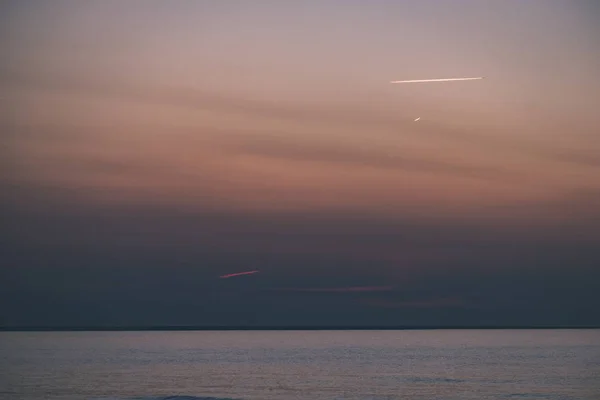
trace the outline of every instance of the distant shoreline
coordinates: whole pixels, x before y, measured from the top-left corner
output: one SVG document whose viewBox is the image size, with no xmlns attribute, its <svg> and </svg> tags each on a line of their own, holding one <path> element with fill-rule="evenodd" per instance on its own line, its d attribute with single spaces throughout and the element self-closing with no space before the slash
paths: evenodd
<svg viewBox="0 0 600 400">
<path fill-rule="evenodd" d="M 568 330 L 595 329 L 600 329 L 600 326 L 371 326 L 367 327 L 363 326 L 251 326 L 137 326 L 19 326 L 0 326 L 0 332 L 91 332 L 99 332 L 112 331 L 116 332 L 129 331 L 347 331 L 354 330 L 366 331 L 389 330 L 508 330 L 555 330 L 559 329 Z"/>
</svg>

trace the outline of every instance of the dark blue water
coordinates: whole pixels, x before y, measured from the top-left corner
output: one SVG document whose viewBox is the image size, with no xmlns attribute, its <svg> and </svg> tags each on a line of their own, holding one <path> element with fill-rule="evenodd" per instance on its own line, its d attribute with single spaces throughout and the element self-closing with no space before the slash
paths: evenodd
<svg viewBox="0 0 600 400">
<path fill-rule="evenodd" d="M 178 395 L 180 399 L 208 398 L 262 399 L 511 399 L 600 400 L 600 330 L 433 330 L 429 331 L 321 331 L 181 332 L 108 332 L 0 333 L 0 399 L 163 399 Z"/>
</svg>

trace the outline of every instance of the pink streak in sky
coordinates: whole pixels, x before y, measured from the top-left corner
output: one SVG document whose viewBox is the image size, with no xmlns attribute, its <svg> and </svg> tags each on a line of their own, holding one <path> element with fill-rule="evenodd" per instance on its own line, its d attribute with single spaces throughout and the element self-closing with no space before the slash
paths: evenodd
<svg viewBox="0 0 600 400">
<path fill-rule="evenodd" d="M 220 278 L 228 278 L 237 276 L 254 274 L 259 272 L 259 270 L 251 270 L 253 271 L 249 271 L 234 273 L 228 274 L 220 276 Z"/>
<path fill-rule="evenodd" d="M 310 292 L 333 293 L 337 293 L 360 292 L 368 292 L 389 291 L 394 288 L 391 286 L 358 286 L 354 287 L 349 287 L 327 288 L 291 288 L 277 289 L 281 291 L 302 292 Z"/>
<path fill-rule="evenodd" d="M 405 301 L 393 301 L 382 299 L 372 299 L 365 302 L 367 305 L 390 308 L 444 308 L 461 307 L 466 305 L 465 299 L 457 298 L 440 298 L 440 299 Z"/>
</svg>

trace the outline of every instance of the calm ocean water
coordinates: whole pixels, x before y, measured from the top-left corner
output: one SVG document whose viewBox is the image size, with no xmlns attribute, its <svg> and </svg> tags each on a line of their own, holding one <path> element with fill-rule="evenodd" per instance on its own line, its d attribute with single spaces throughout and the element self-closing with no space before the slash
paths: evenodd
<svg viewBox="0 0 600 400">
<path fill-rule="evenodd" d="M 320 331 L 180 332 L 0 332 L 0 399 L 163 399 L 172 397 L 182 399 L 212 398 L 255 399 L 526 399 L 600 399 L 600 330 L 433 330 L 429 331 Z"/>
</svg>

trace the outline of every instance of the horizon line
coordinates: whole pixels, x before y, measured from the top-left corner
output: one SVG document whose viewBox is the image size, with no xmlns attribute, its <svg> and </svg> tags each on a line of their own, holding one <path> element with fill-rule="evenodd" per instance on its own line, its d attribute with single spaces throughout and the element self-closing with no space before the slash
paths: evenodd
<svg viewBox="0 0 600 400">
<path fill-rule="evenodd" d="M 350 330 L 510 330 L 567 329 L 571 330 L 584 329 L 600 329 L 600 325 L 587 325 L 405 325 L 380 325 L 366 326 L 344 325 L 296 325 L 292 326 L 262 325 L 249 326 L 239 325 L 170 325 L 148 326 L 0 326 L 0 332 L 57 332 L 80 331 L 174 331 L 259 331 L 306 331 L 329 330 L 337 331 Z"/>
</svg>

